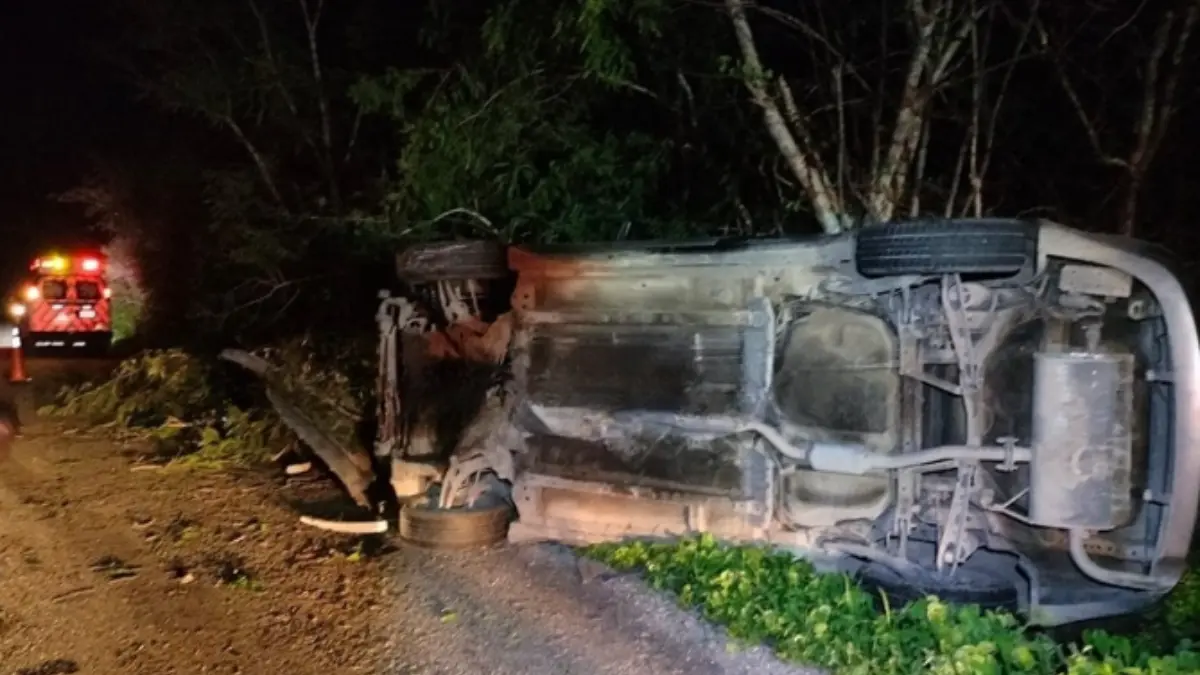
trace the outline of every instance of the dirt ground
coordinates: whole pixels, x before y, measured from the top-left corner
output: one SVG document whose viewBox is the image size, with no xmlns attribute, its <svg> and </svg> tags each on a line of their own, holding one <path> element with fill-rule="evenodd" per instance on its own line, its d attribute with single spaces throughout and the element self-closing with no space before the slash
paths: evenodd
<svg viewBox="0 0 1200 675">
<path fill-rule="evenodd" d="M 452 554 L 418 551 L 384 537 L 362 539 L 322 532 L 297 523 L 300 513 L 347 518 L 351 507 L 329 479 L 316 473 L 287 478 L 279 466 L 232 473 L 152 466 L 150 447 L 143 441 L 115 439 L 112 433 L 81 431 L 31 415 L 48 389 L 26 386 L 18 396 L 0 382 L 0 403 L 17 399 L 25 427 L 8 460 L 0 462 L 0 675 L 156 675 L 214 673 L 309 675 L 336 673 L 511 675 L 792 675 L 816 672 L 780 663 L 766 650 L 729 644 L 722 633 L 628 575 L 613 576 L 558 545 L 526 545 Z M 39 362 L 31 369 L 45 386 L 54 370 L 79 371 L 81 364 Z"/>
<path fill-rule="evenodd" d="M 383 576 L 380 560 L 351 539 L 298 526 L 296 504 L 320 503 L 337 496 L 326 479 L 286 479 L 261 473 L 231 474 L 145 468 L 138 463 L 144 449 L 99 436 L 73 434 L 40 421 L 27 428 L 9 460 L 0 466 L 0 673 L 190 674 L 195 673 L 289 674 L 374 672 L 379 655 L 370 635 L 378 619 Z"/>
<path fill-rule="evenodd" d="M 492 551 L 440 554 L 322 532 L 297 524 L 298 512 L 329 514 L 343 501 L 328 479 L 317 476 L 286 478 L 277 470 L 231 473 L 150 468 L 140 443 L 122 444 L 103 434 L 86 434 L 40 422 L 26 428 L 11 457 L 0 466 L 0 675 L 53 675 L 78 672 L 99 675 L 157 675 L 207 673 L 294 675 L 341 673 L 664 675 L 777 674 L 804 672 L 779 663 L 763 650 L 730 649 L 721 634 L 627 576 L 609 577 L 560 546 L 504 546 Z"/>
</svg>

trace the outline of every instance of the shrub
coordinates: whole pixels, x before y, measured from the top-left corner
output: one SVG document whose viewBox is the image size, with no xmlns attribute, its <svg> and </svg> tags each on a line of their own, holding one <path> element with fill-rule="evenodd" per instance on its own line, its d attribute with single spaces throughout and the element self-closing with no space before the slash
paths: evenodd
<svg viewBox="0 0 1200 675">
<path fill-rule="evenodd" d="M 185 436 L 186 443 L 175 445 L 184 450 L 174 459 L 177 465 L 192 468 L 219 470 L 234 467 L 250 466 L 261 463 L 268 457 L 293 439 L 292 434 L 274 414 L 258 414 L 229 405 L 221 419 Z"/>
<path fill-rule="evenodd" d="M 181 350 L 154 350 L 120 362 L 107 380 L 65 387 L 58 393 L 55 403 L 40 410 L 40 414 L 77 418 L 92 424 L 114 423 L 124 428 L 152 428 L 161 426 L 171 420 L 201 421 L 211 417 L 212 411 L 220 409 L 221 394 L 214 389 L 212 368 L 208 363 Z"/>
<path fill-rule="evenodd" d="M 955 607 L 931 597 L 899 607 L 878 612 L 872 597 L 844 575 L 818 574 L 810 565 L 786 553 L 762 548 L 723 546 L 707 535 L 671 543 L 636 542 L 598 545 L 585 549 L 585 554 L 620 570 L 639 570 L 653 588 L 672 592 L 683 606 L 698 609 L 705 618 L 724 625 L 733 638 L 767 643 L 784 659 L 820 666 L 838 674 L 855 675 L 975 674 L 1172 675 L 1200 672 L 1200 654 L 1185 640 L 1167 654 L 1158 656 L 1148 650 L 1148 641 L 1139 636 L 1121 637 L 1098 631 L 1086 633 L 1081 645 L 1057 645 L 1047 636 L 1028 633 L 1011 614 L 982 611 L 976 606 Z"/>
<path fill-rule="evenodd" d="M 291 402 L 302 410 L 333 439 L 345 447 L 369 451 L 370 441 L 364 437 L 364 425 L 370 422 L 373 414 L 375 375 L 374 342 L 323 342 L 324 349 L 316 352 L 305 340 L 294 340 L 261 351 L 261 355 L 276 366 L 272 381 Z"/>
<path fill-rule="evenodd" d="M 110 424 L 122 429 L 141 432 L 154 443 L 156 452 L 185 466 L 215 468 L 258 463 L 292 438 L 272 411 L 262 408 L 245 409 L 230 402 L 230 387 L 209 360 L 175 349 L 146 352 L 121 362 L 108 379 L 62 388 L 55 403 L 42 409 L 39 414 L 78 419 L 92 425 Z"/>
</svg>

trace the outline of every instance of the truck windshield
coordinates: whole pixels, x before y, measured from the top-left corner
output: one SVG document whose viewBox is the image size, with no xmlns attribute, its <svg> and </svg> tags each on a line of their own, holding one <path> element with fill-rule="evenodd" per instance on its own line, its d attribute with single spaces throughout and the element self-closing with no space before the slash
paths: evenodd
<svg viewBox="0 0 1200 675">
<path fill-rule="evenodd" d="M 42 296 L 48 300 L 60 300 L 65 299 L 67 292 L 67 285 L 65 281 L 60 279 L 46 279 L 42 281 Z"/>
<path fill-rule="evenodd" d="M 91 281 L 78 281 L 75 285 L 76 299 L 83 301 L 92 301 L 101 299 L 102 292 L 98 283 Z"/>
</svg>

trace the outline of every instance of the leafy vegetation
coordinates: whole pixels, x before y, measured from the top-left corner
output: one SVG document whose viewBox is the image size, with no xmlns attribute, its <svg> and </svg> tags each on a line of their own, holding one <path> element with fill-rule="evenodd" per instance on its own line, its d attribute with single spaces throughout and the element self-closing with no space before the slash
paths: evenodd
<svg viewBox="0 0 1200 675">
<path fill-rule="evenodd" d="M 364 420 L 373 403 L 376 369 L 373 340 L 325 342 L 318 346 L 302 340 L 286 342 L 279 346 L 260 350 L 261 355 L 275 366 L 274 386 L 285 392 L 290 401 L 304 411 L 327 434 L 345 448 L 368 449 L 371 441 L 364 439 Z"/>
<path fill-rule="evenodd" d="M 1099 631 L 1087 632 L 1080 644 L 1058 645 L 1047 636 L 1027 632 L 1013 616 L 969 606 L 956 607 L 930 597 L 899 607 L 878 608 L 874 598 L 845 575 L 817 574 L 809 564 L 783 552 L 754 547 L 736 547 L 719 544 L 710 535 L 667 543 L 635 542 L 597 545 L 585 549 L 586 554 L 619 570 L 641 572 L 653 588 L 673 593 L 684 607 L 697 609 L 705 618 L 725 626 L 733 639 L 767 643 L 784 659 L 821 666 L 841 675 L 965 675 L 969 674 L 1178 675 L 1200 671 L 1200 653 L 1184 635 L 1197 629 L 1186 624 L 1200 618 L 1195 579 L 1190 577 L 1165 607 L 1166 624 L 1155 623 L 1144 635 L 1125 637 Z M 1163 640 L 1156 633 L 1168 634 L 1179 642 L 1160 653 L 1151 650 Z"/>
<path fill-rule="evenodd" d="M 159 452 L 181 467 L 215 469 L 258 464 L 296 440 L 265 400 L 261 385 L 231 366 L 178 349 L 146 351 L 119 364 L 107 379 L 62 387 L 54 403 L 41 409 L 38 414 L 77 420 L 93 426 L 109 426 L 141 435 L 155 442 Z M 362 370 L 368 367 L 350 346 L 341 350 L 342 360 L 323 361 L 302 342 L 292 342 L 262 352 L 277 367 L 276 385 L 286 389 L 293 402 L 310 414 L 329 434 L 348 447 L 360 443 L 360 426 L 372 381 Z"/>
<path fill-rule="evenodd" d="M 676 8 L 672 19 L 689 33 L 662 32 L 668 4 L 657 0 L 623 3 L 591 2 L 582 6 L 537 0 L 512 0 L 498 5 L 476 23 L 460 9 L 444 8 L 423 26 L 422 38 L 436 61 L 455 64 L 447 69 L 389 69 L 385 74 L 362 77 L 350 93 L 364 112 L 394 125 L 399 151 L 383 201 L 390 222 L 407 223 L 406 236 L 443 236 L 467 232 L 513 241 L 547 242 L 691 235 L 737 220 L 738 193 L 749 186 L 730 165 L 752 165 L 766 149 L 760 133 L 736 135 L 731 119 L 745 129 L 749 111 L 736 78 L 718 76 L 718 53 L 686 49 L 689 42 L 711 37 L 713 45 L 730 38 L 718 16 L 706 9 Z M 712 74 L 702 90 L 701 108 L 682 70 Z M 464 209 L 487 215 L 487 220 L 438 217 Z M 751 210 L 766 218 L 773 202 L 764 199 Z"/>
<path fill-rule="evenodd" d="M 121 427 L 149 429 L 161 427 L 177 420 L 204 420 L 214 417 L 220 395 L 212 389 L 213 373 L 210 364 L 181 350 L 146 351 L 133 358 L 120 362 L 109 378 L 99 382 L 88 382 L 64 388 L 58 395 L 56 403 L 38 412 L 59 416 L 79 418 L 93 424 L 113 423 Z"/>
<path fill-rule="evenodd" d="M 789 13 L 769 2 L 748 8 L 755 47 L 738 43 L 727 8 L 743 4 L 624 0 L 393 3 L 371 0 L 339 5 L 293 0 L 183 0 L 172 3 L 111 2 L 127 32 L 114 38 L 105 55 L 170 119 L 142 155 L 111 158 L 64 200 L 79 205 L 104 235 L 127 241 L 145 289 L 145 324 L 153 344 L 288 345 L 270 353 L 299 402 L 343 443 L 356 443 L 373 376 L 357 339 L 370 340 L 375 290 L 395 281 L 390 256 L 396 246 L 414 239 L 471 236 L 541 242 L 715 234 L 789 234 L 817 229 L 814 184 L 836 193 L 841 210 L 871 211 L 869 191 L 882 192 L 898 215 L 998 210 L 1008 214 L 1051 213 L 1068 222 L 1190 221 L 1167 210 L 1196 196 L 1186 179 L 1178 180 L 1181 197 L 1136 203 L 1157 146 L 1168 156 L 1193 145 L 1174 140 L 1198 90 L 1184 82 L 1149 82 L 1164 54 L 1179 55 L 1170 72 L 1185 73 L 1196 57 L 1185 41 L 1159 51 L 1152 36 L 1191 34 L 1171 27 L 1195 13 L 1155 6 L 1130 19 L 1120 7 L 984 3 L 982 15 L 943 2 L 923 17 L 908 16 L 903 4 L 801 3 Z M 592 554 L 622 569 L 637 569 L 743 639 L 769 641 L 782 655 L 849 673 L 1172 673 L 1200 667 L 1185 641 L 1200 610 L 1200 580 L 1190 573 L 1172 601 L 1153 617 L 1157 638 L 1091 634 L 1075 649 L 1027 633 L 1010 617 L 926 600 L 878 614 L 871 597 L 841 577 L 822 577 L 784 555 L 696 540 L 673 545 L 639 544 L 591 549 Z M 218 467 L 256 462 L 290 439 L 262 399 L 231 387 L 211 361 L 173 348 L 127 360 L 104 382 L 68 388 L 47 412 L 144 433 L 185 466 Z M 944 48 L 917 91 L 904 91 L 920 35 L 939 36 Z M 1156 118 L 1151 139 L 1125 139 L 1145 116 Z M 768 133 L 762 112 L 774 104 L 786 133 Z M 778 138 L 790 135 L 808 164 L 784 157 Z M 911 102 L 909 134 L 891 134 Z M 881 167 L 891 146 L 904 166 Z M 1084 27 L 1095 40 L 1066 40 Z M 121 326 L 134 320 L 118 307 Z"/>
<path fill-rule="evenodd" d="M 159 350 L 146 352 L 121 362 L 108 379 L 64 387 L 58 394 L 56 402 L 40 410 L 38 414 L 79 420 L 94 426 L 109 426 L 139 434 L 153 441 L 159 454 L 172 458 L 181 466 L 196 468 L 221 468 L 251 465 L 260 462 L 291 440 L 291 436 L 268 409 L 257 407 L 246 409 L 229 402 L 229 384 L 220 379 L 213 365 L 203 359 L 179 350 Z"/>
<path fill-rule="evenodd" d="M 131 241 L 146 294 L 145 322 L 153 344 L 264 345 L 310 331 L 368 331 L 375 289 L 395 282 L 389 254 L 411 239 L 474 236 L 540 242 L 726 234 L 794 234 L 819 228 L 814 185 L 835 193 L 846 223 L 881 210 L 868 205 L 883 200 L 897 216 L 975 212 L 1048 213 L 1071 223 L 1112 223 L 1125 209 L 1110 197 L 1141 189 L 1151 165 L 1189 144 L 1161 143 L 1198 92 L 1170 73 L 1186 72 L 1196 52 L 1177 29 L 1158 31 L 1158 20 L 1184 21 L 1186 12 L 1157 7 L 1130 21 L 1119 7 L 1058 8 L 980 2 L 978 16 L 949 1 L 914 18 L 908 4 L 868 7 L 853 2 L 747 7 L 751 47 L 740 42 L 730 8 L 743 4 L 637 0 L 455 2 L 362 0 L 346 6 L 288 0 L 185 0 L 167 4 L 120 0 L 110 4 L 122 28 L 103 53 L 153 105 L 165 142 L 100 160 L 93 175 L 65 195 L 105 236 Z M 1154 151 L 1123 160 L 1124 138 L 1143 116 L 1142 102 L 1155 106 Z M 775 106 L 808 167 L 801 171 L 763 120 L 767 108 Z M 929 46 L 915 43 L 919 35 L 937 36 L 936 68 L 908 68 Z M 1086 24 L 1096 47 L 1058 44 Z M 1158 200 L 1147 201 L 1137 220 L 1168 220 Z M 1165 78 L 1158 96 L 1135 75 L 1143 70 Z M 1143 60 L 1166 52 L 1182 60 L 1151 69 Z M 901 126 L 900 101 L 912 101 L 913 119 Z M 1159 32 L 1175 36 L 1164 52 L 1151 44 Z M 923 74 L 916 92 L 907 91 L 907 72 Z M 1080 120 L 1101 130 L 1090 142 Z M 1139 179 L 1130 183 L 1113 168 L 1125 167 Z M 1102 78 L 1083 71 L 1116 67 Z M 770 85 L 761 97 L 749 85 Z M 1067 95 L 1061 79 L 1078 85 Z"/>
<path fill-rule="evenodd" d="M 1155 631 L 1151 636 L 1168 642 L 1195 641 L 1200 638 L 1200 575 L 1192 565 L 1185 573 L 1183 577 L 1172 593 L 1165 605 L 1157 609 L 1150 618 Z"/>
<path fill-rule="evenodd" d="M 268 457 L 292 440 L 292 435 L 272 413 L 244 410 L 232 405 L 227 405 L 223 416 L 219 420 L 199 426 L 183 427 L 192 432 L 182 437 L 176 432 L 166 436 L 162 432 L 169 427 L 161 427 L 154 436 L 159 439 L 169 438 L 173 440 L 177 455 L 174 461 L 178 466 L 189 468 L 218 470 L 236 466 L 250 466 L 261 463 Z"/>
</svg>

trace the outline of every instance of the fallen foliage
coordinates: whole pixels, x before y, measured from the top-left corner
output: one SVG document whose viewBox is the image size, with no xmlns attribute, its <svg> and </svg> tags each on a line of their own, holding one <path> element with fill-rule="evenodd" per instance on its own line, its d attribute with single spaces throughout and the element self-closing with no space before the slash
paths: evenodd
<svg viewBox="0 0 1200 675">
<path fill-rule="evenodd" d="M 697 609 L 707 619 L 723 625 L 736 640 L 769 644 L 783 659 L 819 666 L 839 675 L 968 675 L 1025 675 L 1177 675 L 1200 672 L 1200 653 L 1186 637 L 1165 651 L 1155 652 L 1161 633 L 1172 625 L 1190 631 L 1199 615 L 1195 580 L 1188 579 L 1163 610 L 1168 624 L 1152 621 L 1143 635 L 1119 636 L 1100 631 L 1086 632 L 1079 644 L 1058 644 L 1047 636 L 1027 631 L 1011 614 L 984 611 L 972 606 L 953 606 L 931 597 L 901 607 L 878 610 L 875 598 L 845 575 L 819 574 L 808 564 L 784 552 L 755 547 L 724 546 L 707 535 L 675 542 L 653 543 L 641 541 L 591 546 L 584 553 L 621 571 L 639 571 L 653 588 L 672 592 L 683 606 Z"/>
<path fill-rule="evenodd" d="M 178 466 L 194 468 L 220 468 L 258 464 L 293 439 L 275 416 L 265 409 L 245 409 L 231 402 L 229 384 L 220 377 L 212 362 L 179 349 L 147 351 L 121 362 L 107 379 L 64 387 L 58 394 L 54 403 L 39 410 L 39 415 L 74 419 L 94 427 L 109 426 L 137 434 L 154 442 L 158 454 L 169 458 Z"/>
<path fill-rule="evenodd" d="M 107 425 L 148 438 L 156 444 L 158 453 L 181 467 L 215 469 L 261 463 L 297 440 L 266 401 L 261 385 L 241 373 L 231 377 L 230 370 L 213 360 L 178 349 L 145 351 L 120 363 L 107 379 L 64 387 L 58 392 L 54 403 L 41 409 L 38 414 L 76 420 L 94 428 Z M 368 406 L 369 393 L 360 383 L 373 384 L 372 378 L 361 374 L 372 365 L 364 350 L 348 347 L 336 356 L 320 359 L 300 340 L 259 351 L 276 368 L 275 373 L 298 405 L 332 437 L 347 447 L 363 449 L 361 429 Z"/>
<path fill-rule="evenodd" d="M 155 428 L 174 420 L 197 421 L 219 409 L 220 394 L 213 390 L 213 372 L 210 364 L 181 350 L 148 351 L 121 362 L 107 379 L 64 387 L 57 395 L 56 402 L 40 410 L 39 414 L 76 418 L 91 424 L 113 423 L 125 428 Z"/>
<path fill-rule="evenodd" d="M 363 425 L 371 409 L 375 370 L 374 343 L 342 344 L 334 353 L 317 354 L 302 341 L 294 341 L 279 346 L 261 350 L 260 355 L 274 366 L 278 384 L 284 388 L 295 405 L 301 409 L 333 439 L 344 447 L 370 452 L 370 444 L 363 436 Z"/>
<path fill-rule="evenodd" d="M 354 380 L 334 368 L 312 368 L 313 356 L 306 355 L 299 370 L 279 366 L 258 355 L 240 349 L 225 349 L 219 358 L 244 369 L 260 380 L 267 399 L 279 418 L 298 438 L 340 481 L 350 497 L 360 506 L 368 507 L 371 501 L 367 493 L 376 476 L 370 446 L 360 434 L 366 405 L 353 400 L 341 403 L 330 395 L 354 396 L 355 391 L 348 386 Z"/>
<path fill-rule="evenodd" d="M 199 425 L 184 427 L 183 435 L 165 436 L 166 426 L 153 431 L 157 439 L 175 441 L 163 449 L 174 454 L 172 461 L 174 465 L 187 468 L 215 470 L 263 463 L 279 449 L 292 441 L 292 434 L 268 411 L 245 411 L 233 405 L 227 405 L 225 414 L 218 419 Z"/>
</svg>

